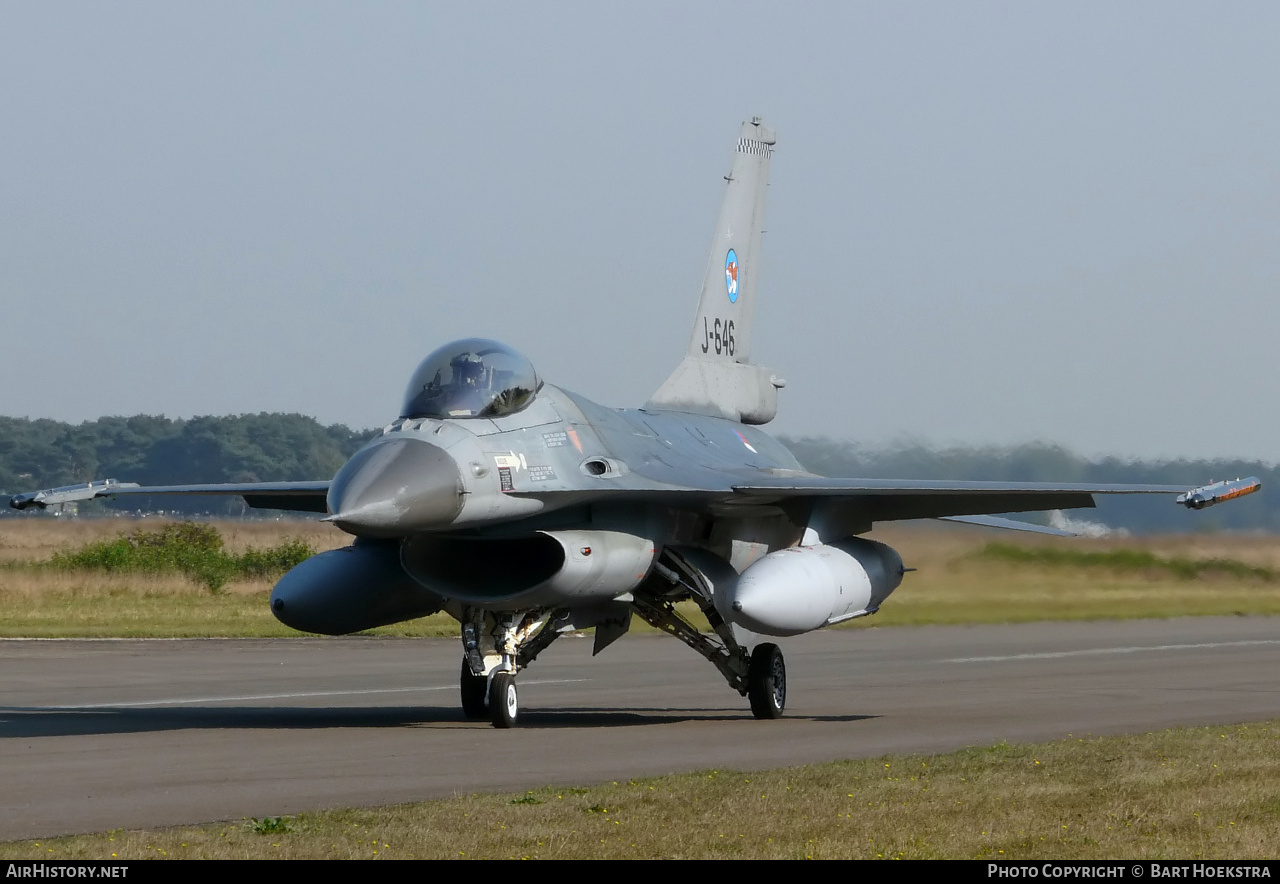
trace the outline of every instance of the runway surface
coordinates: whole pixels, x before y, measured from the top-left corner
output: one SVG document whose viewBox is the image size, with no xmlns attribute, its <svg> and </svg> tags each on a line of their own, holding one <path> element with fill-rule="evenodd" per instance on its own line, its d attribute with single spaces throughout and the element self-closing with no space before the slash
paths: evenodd
<svg viewBox="0 0 1280 884">
<path fill-rule="evenodd" d="M 469 793 L 599 781 L 708 768 L 758 769 L 892 753 L 936 753 L 973 745 L 1146 731 L 1170 726 L 1241 722 L 1280 717 L 1280 618 L 1234 618 L 828 631 L 781 642 L 788 661 L 788 717 L 760 723 L 711 666 L 675 640 L 660 636 L 627 636 L 594 660 L 589 639 L 562 638 L 521 676 L 522 727 L 504 732 L 463 718 L 457 702 L 460 643 L 446 640 L 332 639 L 145 641 L 0 641 L 0 839 L 279 815 L 329 807 L 386 804 Z"/>
</svg>

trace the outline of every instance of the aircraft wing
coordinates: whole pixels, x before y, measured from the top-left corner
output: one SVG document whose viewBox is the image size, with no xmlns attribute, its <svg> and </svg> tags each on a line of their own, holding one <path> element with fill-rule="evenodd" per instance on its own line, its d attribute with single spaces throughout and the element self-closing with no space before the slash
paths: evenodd
<svg viewBox="0 0 1280 884">
<path fill-rule="evenodd" d="M 1256 477 L 1189 489 L 1185 486 L 1138 484 L 1098 484 L 988 481 L 801 478 L 787 477 L 733 485 L 734 494 L 762 502 L 817 501 L 822 500 L 860 510 L 872 521 L 936 518 L 1093 507 L 1095 494 L 1178 494 L 1177 502 L 1192 508 L 1206 507 L 1206 494 L 1214 503 L 1255 491 L 1261 486 Z"/>
<path fill-rule="evenodd" d="M 240 496 L 250 507 L 321 513 L 327 512 L 326 499 L 330 481 L 309 481 L 246 483 L 229 483 L 147 486 L 107 479 L 78 485 L 73 485 L 16 495 L 10 499 L 10 507 L 21 510 L 34 506 L 43 509 L 47 506 L 109 497 L 154 495 Z"/>
</svg>

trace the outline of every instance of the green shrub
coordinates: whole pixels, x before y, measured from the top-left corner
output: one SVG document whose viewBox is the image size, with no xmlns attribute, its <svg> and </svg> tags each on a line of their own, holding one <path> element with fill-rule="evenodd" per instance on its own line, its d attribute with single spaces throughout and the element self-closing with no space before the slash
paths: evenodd
<svg viewBox="0 0 1280 884">
<path fill-rule="evenodd" d="M 295 539 L 284 542 L 276 546 L 261 550 L 252 547 L 238 557 L 238 566 L 243 576 L 268 577 L 282 574 L 315 554 L 315 550 L 305 541 Z"/>
<path fill-rule="evenodd" d="M 60 570 L 88 570 L 129 573 L 182 573 L 214 592 L 220 592 L 232 578 L 268 578 L 280 575 L 315 553 L 314 549 L 301 540 L 287 541 L 277 546 L 265 549 L 250 548 L 238 556 L 227 553 L 220 533 L 212 526 L 189 522 L 166 525 L 156 530 L 138 529 L 123 537 L 91 543 L 80 548 L 57 553 L 48 564 Z"/>
</svg>

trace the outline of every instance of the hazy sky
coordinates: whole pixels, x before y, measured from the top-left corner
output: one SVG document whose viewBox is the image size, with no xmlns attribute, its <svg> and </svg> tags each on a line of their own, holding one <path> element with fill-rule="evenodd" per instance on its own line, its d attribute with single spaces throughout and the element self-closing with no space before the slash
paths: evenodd
<svg viewBox="0 0 1280 884">
<path fill-rule="evenodd" d="M 0 414 L 78 421 L 106 414 L 296 411 L 363 428 L 395 418 L 409 373 L 426 353 L 455 337 L 494 336 L 527 353 L 545 379 L 614 406 L 640 405 L 683 354 L 739 121 L 758 114 L 777 128 L 754 355 L 788 380 L 774 430 L 878 443 L 908 437 L 939 444 L 1055 441 L 1087 454 L 1280 457 L 1280 417 L 1274 405 L 1280 272 L 1280 4 L 1270 3 L 322 3 L 0 3 L 0 317 L 5 353 Z"/>
</svg>

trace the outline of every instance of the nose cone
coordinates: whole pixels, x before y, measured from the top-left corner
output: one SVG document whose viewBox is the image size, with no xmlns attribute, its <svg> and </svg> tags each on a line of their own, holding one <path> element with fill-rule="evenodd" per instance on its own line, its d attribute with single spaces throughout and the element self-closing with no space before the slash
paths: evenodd
<svg viewBox="0 0 1280 884">
<path fill-rule="evenodd" d="M 378 537 L 396 537 L 444 527 L 452 523 L 462 508 L 462 479 L 456 464 L 443 449 L 422 440 L 411 438 L 397 438 L 374 444 L 358 452 L 340 470 L 331 484 L 328 496 L 329 519 L 341 529 L 357 536 Z"/>
</svg>

